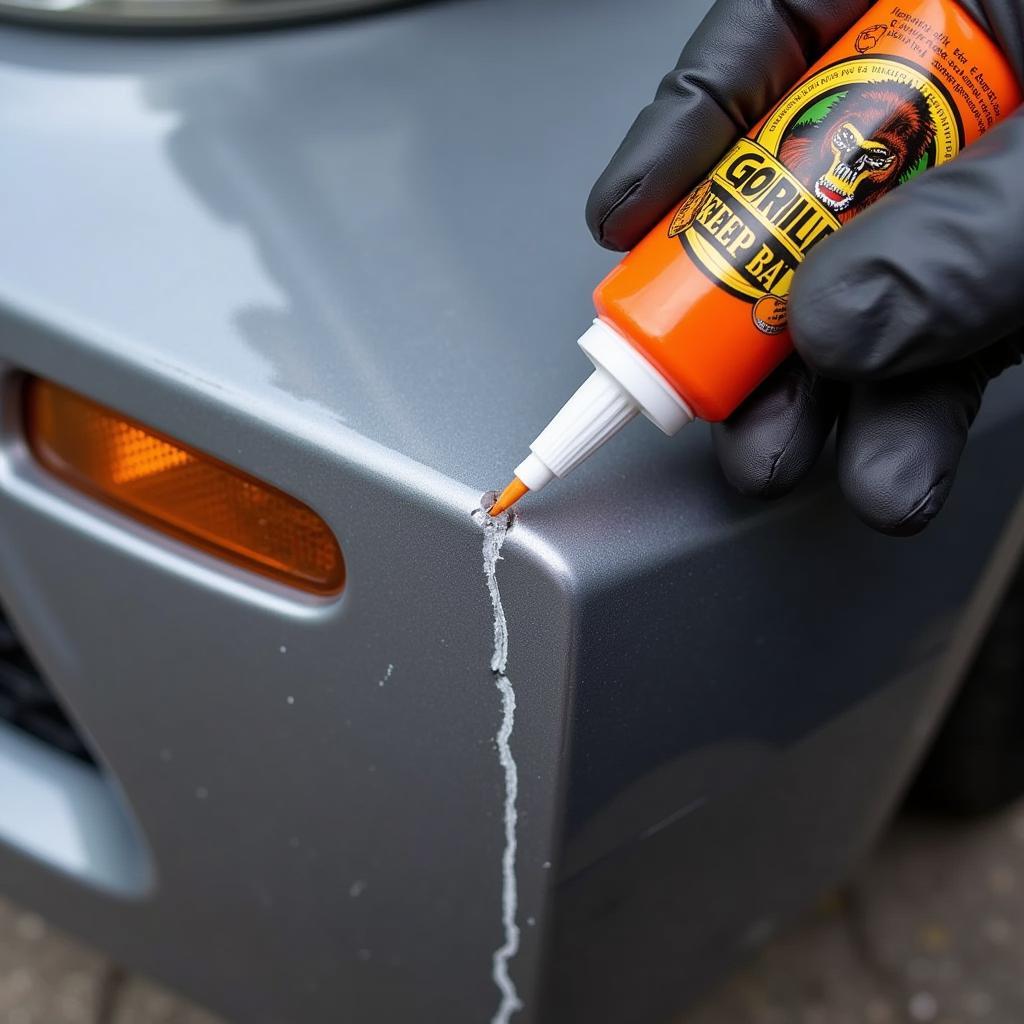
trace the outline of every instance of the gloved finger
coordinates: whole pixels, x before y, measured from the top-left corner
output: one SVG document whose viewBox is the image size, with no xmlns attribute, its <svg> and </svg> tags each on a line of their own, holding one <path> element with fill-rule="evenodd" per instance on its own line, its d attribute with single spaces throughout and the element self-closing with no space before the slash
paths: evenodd
<svg viewBox="0 0 1024 1024">
<path fill-rule="evenodd" d="M 839 481 L 843 493 L 858 516 L 875 529 L 891 535 L 906 536 L 920 532 L 941 509 L 951 489 L 970 426 L 976 416 L 988 375 L 983 366 L 974 360 L 893 380 L 853 384 L 837 427 L 837 450 Z"/>
<path fill-rule="evenodd" d="M 611 249 L 629 250 L 710 167 L 738 134 L 746 132 L 822 51 L 871 6 L 869 0 L 718 0 L 683 50 L 675 69 L 663 78 L 653 102 L 642 110 L 590 194 L 586 210 L 587 222 L 597 242 Z"/>
<path fill-rule="evenodd" d="M 1024 326 L 1024 190 L 1020 178 L 1024 160 L 1024 114 L 1018 112 L 948 163 L 927 172 L 890 193 L 812 251 L 794 279 L 790 308 L 790 326 L 798 352 L 821 373 L 843 379 L 890 377 L 958 361 Z"/>
<path fill-rule="evenodd" d="M 798 359 L 793 357 L 777 369 L 727 421 L 712 425 L 715 450 L 725 476 L 736 489 L 747 495 L 768 498 L 780 496 L 791 490 L 814 465 L 832 429 L 843 389 L 835 383 L 815 375 Z"/>
</svg>

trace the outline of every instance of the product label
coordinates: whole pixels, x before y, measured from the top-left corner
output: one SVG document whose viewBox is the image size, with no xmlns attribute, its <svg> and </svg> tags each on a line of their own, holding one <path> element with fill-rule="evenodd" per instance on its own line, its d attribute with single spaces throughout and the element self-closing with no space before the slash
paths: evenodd
<svg viewBox="0 0 1024 1024">
<path fill-rule="evenodd" d="M 750 303 L 755 324 L 763 333 L 776 334 L 786 326 L 786 303 L 793 275 L 810 249 L 887 192 L 927 168 L 953 159 L 963 144 L 963 130 L 955 104 L 943 86 L 919 66 L 899 57 L 869 54 L 888 27 L 881 24 L 861 31 L 854 45 L 860 55 L 827 66 L 794 89 L 767 118 L 754 137 L 741 140 L 680 206 L 668 227 L 697 265 L 721 287 Z"/>
</svg>

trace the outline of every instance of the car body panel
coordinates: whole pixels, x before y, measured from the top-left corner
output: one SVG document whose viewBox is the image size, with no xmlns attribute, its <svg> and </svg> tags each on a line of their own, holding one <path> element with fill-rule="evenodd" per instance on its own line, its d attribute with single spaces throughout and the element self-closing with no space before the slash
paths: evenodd
<svg viewBox="0 0 1024 1024">
<path fill-rule="evenodd" d="M 501 941 L 502 777 L 494 744 L 501 704 L 488 667 L 492 625 L 473 510 L 482 490 L 501 484 L 537 430 L 588 370 L 573 341 L 590 319 L 589 291 L 615 259 L 593 245 L 582 224 L 582 201 L 593 177 L 708 4 L 513 1 L 443 3 L 325 25 L 230 37 L 126 40 L 0 28 L 0 129 L 7 144 L 5 242 L 0 248 L 0 355 L 7 365 L 0 485 L 0 600 L 96 752 L 137 826 L 153 881 L 113 895 L 90 877 L 0 845 L 0 886 L 131 964 L 163 978 L 243 1024 L 489 1020 L 497 1004 L 490 957 Z M 512 746 L 520 771 L 517 877 L 522 945 L 511 966 L 528 1020 L 659 1020 L 848 866 L 882 824 L 956 679 L 939 668 L 974 594 L 990 605 L 999 583 L 982 575 L 1014 517 L 1024 469 L 1008 456 L 1024 416 L 1024 386 L 1011 376 L 990 392 L 949 508 L 923 538 L 908 543 L 873 535 L 847 512 L 825 466 L 796 497 L 771 507 L 737 497 L 717 475 L 703 426 L 670 440 L 638 424 L 570 479 L 525 502 L 499 564 L 517 703 Z M 345 550 L 349 583 L 339 600 L 311 600 L 192 552 L 70 492 L 32 463 L 19 432 L 18 373 L 57 380 L 294 494 L 328 520 Z"/>
</svg>

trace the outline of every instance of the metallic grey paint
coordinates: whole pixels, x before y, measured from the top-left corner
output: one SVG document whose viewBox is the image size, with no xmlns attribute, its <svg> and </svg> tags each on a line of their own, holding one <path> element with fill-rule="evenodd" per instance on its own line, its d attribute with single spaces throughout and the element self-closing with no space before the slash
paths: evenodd
<svg viewBox="0 0 1024 1024">
<path fill-rule="evenodd" d="M 0 0 L 0 16 L 14 20 L 43 24 L 56 28 L 68 27 L 101 30 L 134 29 L 148 31 L 176 31 L 238 28 L 296 22 L 387 7 L 413 0 Z"/>
<path fill-rule="evenodd" d="M 572 341 L 590 320 L 589 291 L 614 258 L 594 248 L 582 223 L 582 198 L 603 161 L 706 6 L 665 0 L 456 2 L 275 34 L 174 41 L 65 37 L 8 27 L 0 32 L 0 135 L 5 141 L 4 245 L 0 245 L 0 354 L 10 367 L 49 376 L 262 477 L 310 504 L 336 529 L 350 578 L 340 601 L 308 600 L 194 554 L 70 493 L 31 464 L 18 435 L 15 379 L 3 393 L 5 437 L 0 464 L 0 598 L 122 788 L 156 870 L 152 891 L 121 899 L 0 846 L 0 886 L 135 965 L 180 986 L 241 1024 L 489 1020 L 497 1003 L 489 957 L 500 941 L 501 777 L 493 744 L 500 704 L 488 669 L 490 618 L 472 509 L 483 489 L 500 484 L 536 431 L 587 370 Z M 673 442 L 639 424 L 568 481 L 525 503 L 498 570 L 511 632 L 509 672 L 519 698 L 512 746 L 520 765 L 520 953 L 511 967 L 527 1006 L 517 1021 L 657 1021 L 846 867 L 882 823 L 956 677 L 936 670 L 1022 489 L 1024 466 L 1009 457 L 1024 419 L 1024 380 L 1012 375 L 991 390 L 950 507 L 924 537 L 907 543 L 878 537 L 851 519 L 825 472 L 789 502 L 767 507 L 738 498 L 721 482 L 700 426 Z"/>
</svg>

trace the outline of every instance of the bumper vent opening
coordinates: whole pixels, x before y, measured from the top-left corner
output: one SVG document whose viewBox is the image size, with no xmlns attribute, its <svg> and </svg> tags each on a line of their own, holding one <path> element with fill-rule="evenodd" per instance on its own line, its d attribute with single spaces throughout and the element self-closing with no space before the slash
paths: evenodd
<svg viewBox="0 0 1024 1024">
<path fill-rule="evenodd" d="M 69 718 L 0 606 L 0 843 L 97 889 L 126 899 L 142 898 L 152 891 L 155 881 L 155 867 L 139 826 L 109 768 L 96 763 L 84 738 Z"/>
<path fill-rule="evenodd" d="M 15 632 L 2 608 L 0 608 L 0 718 L 39 740 L 87 764 L 96 765 L 82 737 L 68 718 Z"/>
</svg>

